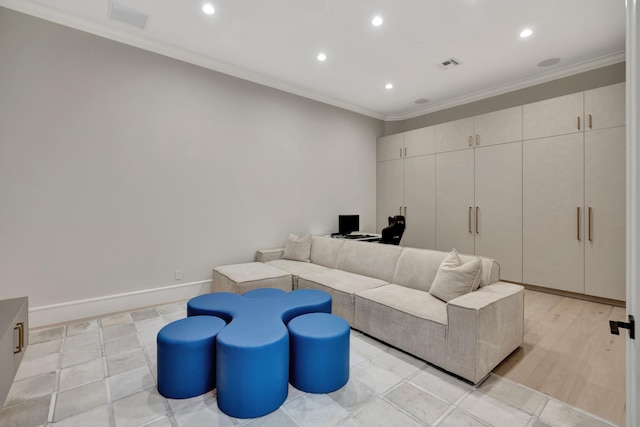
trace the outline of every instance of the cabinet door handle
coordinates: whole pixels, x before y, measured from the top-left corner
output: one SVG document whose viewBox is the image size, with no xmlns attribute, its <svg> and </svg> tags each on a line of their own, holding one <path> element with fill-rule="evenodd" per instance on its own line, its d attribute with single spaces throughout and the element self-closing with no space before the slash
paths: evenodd
<svg viewBox="0 0 640 427">
<path fill-rule="evenodd" d="M 592 225 L 592 207 L 588 207 L 588 239 L 591 243 L 592 239 L 592 231 L 591 233 Z"/>
<path fill-rule="evenodd" d="M 475 216 L 475 222 L 476 234 L 479 234 L 479 224 L 478 220 L 479 216 L 479 207 L 476 207 Z"/>
<path fill-rule="evenodd" d="M 468 143 L 469 146 L 473 146 L 473 137 L 471 136 L 469 136 Z"/>
<path fill-rule="evenodd" d="M 579 241 L 581 240 L 580 229 L 580 207 L 577 207 L 577 240 Z"/>
<path fill-rule="evenodd" d="M 470 205 L 469 210 L 469 214 L 468 221 L 469 219 L 468 225 L 468 229 L 469 233 L 472 233 L 472 218 L 471 220 L 472 214 L 472 208 Z"/>
<path fill-rule="evenodd" d="M 476 145 L 479 145 L 479 136 L 480 135 L 476 134 Z"/>
<path fill-rule="evenodd" d="M 592 116 L 590 113 L 588 116 L 588 123 L 589 129 L 592 129 Z"/>
<path fill-rule="evenodd" d="M 14 334 L 16 330 L 18 333 L 18 342 L 15 347 L 14 350 L 14 354 L 21 353 L 24 347 L 24 324 L 25 323 L 21 322 L 16 324 L 14 328 Z"/>
<path fill-rule="evenodd" d="M 398 150 L 400 150 L 400 154 L 399 155 L 401 159 L 403 157 L 402 152 L 402 147 Z"/>
<path fill-rule="evenodd" d="M 399 209 L 399 215 L 402 215 L 402 206 L 400 206 Z"/>
<path fill-rule="evenodd" d="M 404 157 L 407 157 L 407 147 L 404 147 Z"/>
<path fill-rule="evenodd" d="M 404 210 L 404 216 L 406 220 L 407 214 L 407 208 L 405 205 Z"/>
<path fill-rule="evenodd" d="M 580 130 L 581 128 L 581 120 L 580 116 L 577 116 L 577 129 Z"/>
</svg>

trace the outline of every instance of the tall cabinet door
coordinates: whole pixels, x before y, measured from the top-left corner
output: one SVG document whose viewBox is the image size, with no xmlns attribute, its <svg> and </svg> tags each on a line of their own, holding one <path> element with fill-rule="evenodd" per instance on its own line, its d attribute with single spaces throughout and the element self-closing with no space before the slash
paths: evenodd
<svg viewBox="0 0 640 427">
<path fill-rule="evenodd" d="M 625 226 L 626 210 L 626 196 L 625 126 L 585 133 L 585 208 L 587 208 L 585 254 L 585 294 L 620 300 L 626 300 L 626 255 L 626 230 Z"/>
<path fill-rule="evenodd" d="M 469 254 L 474 254 L 473 214 L 474 198 L 474 149 L 462 150 L 436 154 L 436 220 L 437 224 L 436 231 L 436 249 L 443 251 L 449 251 L 455 247 L 460 253 Z"/>
<path fill-rule="evenodd" d="M 476 116 L 474 118 L 474 126 L 475 134 L 474 143 L 476 147 L 518 141 L 522 141 L 522 106 L 507 109 Z"/>
<path fill-rule="evenodd" d="M 585 131 L 621 126 L 625 125 L 626 120 L 625 107 L 625 83 L 620 83 L 590 90 L 584 93 L 585 122 L 586 121 Z"/>
<path fill-rule="evenodd" d="M 475 199 L 476 209 L 474 213 L 475 227 L 475 254 L 490 257 L 500 261 L 500 279 L 522 282 L 522 141 L 479 148 L 475 149 Z"/>
<path fill-rule="evenodd" d="M 406 229 L 402 241 L 403 246 L 430 249 L 435 249 L 435 154 L 425 156 L 404 158 L 404 200 L 406 208 Z"/>
<path fill-rule="evenodd" d="M 584 232 L 583 183 L 583 133 L 523 141 L 523 282 L 578 293 L 584 293 L 584 241 L 586 237 Z"/>
<path fill-rule="evenodd" d="M 388 217 L 391 216 L 399 215 L 401 207 L 404 206 L 403 197 L 403 160 L 400 159 L 377 162 L 376 185 L 376 216 L 377 220 L 376 223 L 378 232 L 388 225 Z"/>
<path fill-rule="evenodd" d="M 377 162 L 396 159 L 403 157 L 404 138 L 404 134 L 400 133 L 402 134 L 397 134 L 381 137 L 377 139 Z"/>
<path fill-rule="evenodd" d="M 471 117 L 450 122 L 439 124 L 435 126 L 436 138 L 436 151 L 439 152 L 467 149 L 473 146 L 473 142 L 474 124 L 473 117 Z"/>
</svg>

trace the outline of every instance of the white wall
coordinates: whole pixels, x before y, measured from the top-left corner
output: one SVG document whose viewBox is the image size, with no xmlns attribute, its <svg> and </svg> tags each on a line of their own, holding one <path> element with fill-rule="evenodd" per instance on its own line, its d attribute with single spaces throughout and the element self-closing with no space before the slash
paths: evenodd
<svg viewBox="0 0 640 427">
<path fill-rule="evenodd" d="M 371 230 L 375 227 L 375 138 L 384 132 L 382 122 L 104 39 L 5 9 L 0 9 L 0 299 L 28 295 L 32 308 L 211 279 L 212 266 L 253 260 L 255 249 L 282 245 L 289 231 L 299 233 L 326 233 L 336 230 L 338 213 L 360 213 L 362 229 Z M 182 269 L 183 280 L 174 280 L 174 270 Z"/>
</svg>

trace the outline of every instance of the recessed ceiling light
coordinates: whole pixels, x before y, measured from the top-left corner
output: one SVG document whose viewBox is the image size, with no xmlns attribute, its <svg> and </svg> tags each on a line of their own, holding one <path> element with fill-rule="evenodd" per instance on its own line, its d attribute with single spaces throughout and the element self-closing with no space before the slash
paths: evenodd
<svg viewBox="0 0 640 427">
<path fill-rule="evenodd" d="M 202 8 L 203 12 L 209 15 L 211 15 L 215 13 L 215 10 L 212 4 L 208 3 L 207 3 L 202 6 Z"/>
<path fill-rule="evenodd" d="M 520 34 L 521 39 L 522 38 L 526 38 L 532 35 L 533 31 L 531 29 L 527 28 L 523 30 L 522 30 Z"/>
<path fill-rule="evenodd" d="M 327 58 L 326 54 L 322 53 L 319 53 L 317 56 L 317 60 L 323 62 L 321 61 L 325 61 Z"/>
<path fill-rule="evenodd" d="M 385 86 L 385 88 L 389 90 L 393 88 L 393 84 L 391 83 L 387 83 Z"/>
<path fill-rule="evenodd" d="M 378 26 L 382 25 L 383 21 L 382 17 L 378 16 L 376 16 L 372 19 L 371 24 L 374 26 Z"/>
</svg>

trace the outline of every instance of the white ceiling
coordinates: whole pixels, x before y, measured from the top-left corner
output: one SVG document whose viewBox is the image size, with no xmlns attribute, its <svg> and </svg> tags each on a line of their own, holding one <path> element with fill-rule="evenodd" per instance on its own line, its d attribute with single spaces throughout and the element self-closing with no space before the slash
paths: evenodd
<svg viewBox="0 0 640 427">
<path fill-rule="evenodd" d="M 625 42 L 625 0 L 210 0 L 217 12 L 206 16 L 201 9 L 206 0 L 113 0 L 149 16 L 145 28 L 141 29 L 110 18 L 111 0 L 0 0 L 0 5 L 269 86 L 385 120 L 400 120 L 588 70 L 623 61 Z M 443 71 L 438 64 L 451 57 L 457 58 L 462 65 Z M 556 65 L 541 68 L 537 64 L 549 58 L 561 58 Z M 525 39 L 518 37 L 523 28 L 532 28 L 533 35 Z M 376 14 L 385 20 L 379 28 L 370 24 Z M 329 57 L 323 63 L 315 58 L 321 50 Z M 420 105 L 413 101 L 424 97 L 430 101 Z M 390 81 L 394 89 L 384 89 Z"/>
</svg>

